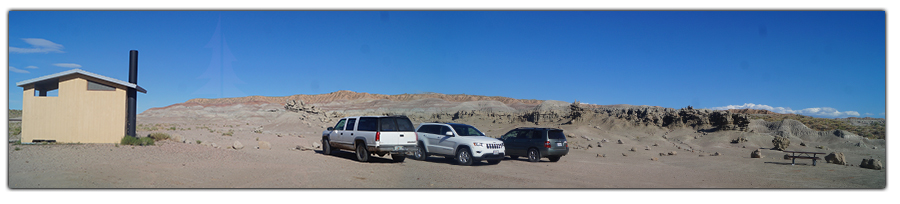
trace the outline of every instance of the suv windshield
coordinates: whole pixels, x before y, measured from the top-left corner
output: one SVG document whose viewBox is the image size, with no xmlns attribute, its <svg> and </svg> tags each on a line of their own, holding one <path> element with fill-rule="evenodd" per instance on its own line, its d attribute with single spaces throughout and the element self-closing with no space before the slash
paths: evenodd
<svg viewBox="0 0 900 204">
<path fill-rule="evenodd" d="M 460 136 L 485 136 L 482 132 L 475 128 L 475 127 L 467 125 L 452 124 L 450 125 L 459 135 Z"/>
</svg>

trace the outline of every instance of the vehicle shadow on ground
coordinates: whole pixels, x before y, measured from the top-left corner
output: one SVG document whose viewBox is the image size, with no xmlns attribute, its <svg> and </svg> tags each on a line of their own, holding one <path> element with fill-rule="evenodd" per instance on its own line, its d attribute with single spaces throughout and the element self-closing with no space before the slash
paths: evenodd
<svg viewBox="0 0 900 204">
<path fill-rule="evenodd" d="M 332 150 L 331 155 L 325 155 L 324 154 L 323 151 L 319 150 L 315 150 L 315 152 L 319 154 L 323 154 L 324 156 L 331 156 L 336 157 L 358 162 L 355 152 L 340 151 L 336 150 Z M 370 156 L 367 162 L 365 163 L 399 163 L 392 160 L 389 155 L 385 155 L 385 158 L 380 157 L 376 156 Z"/>
<path fill-rule="evenodd" d="M 452 165 L 460 165 L 453 159 L 449 159 L 439 156 L 430 156 L 421 161 L 435 163 L 440 163 Z M 481 161 L 479 162 L 473 162 L 471 166 L 494 166 L 491 164 L 489 164 L 485 161 Z M 409 160 L 420 161 L 414 159 L 413 156 L 410 156 L 406 159 Z"/>
<path fill-rule="evenodd" d="M 502 160 L 507 161 L 514 161 L 530 163 L 555 163 L 557 162 L 553 162 L 546 160 L 546 158 L 543 159 L 538 161 L 539 162 L 531 162 L 526 158 L 518 158 L 514 159 L 507 157 Z"/>
</svg>

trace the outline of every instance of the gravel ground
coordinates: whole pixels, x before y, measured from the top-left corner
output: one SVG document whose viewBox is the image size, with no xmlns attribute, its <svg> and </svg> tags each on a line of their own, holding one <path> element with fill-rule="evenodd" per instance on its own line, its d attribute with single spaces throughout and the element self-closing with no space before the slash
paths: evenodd
<svg viewBox="0 0 900 204">
<path fill-rule="evenodd" d="M 459 166 L 441 157 L 431 157 L 424 161 L 408 159 L 402 163 L 395 163 L 387 156 L 364 163 L 356 161 L 353 152 L 341 151 L 333 155 L 323 155 L 320 150 L 308 151 L 290 150 L 298 144 L 308 144 L 316 140 L 308 137 L 283 137 L 261 134 L 274 145 L 271 150 L 256 149 L 256 143 L 249 138 L 238 138 L 246 147 L 238 150 L 224 148 L 232 143 L 220 144 L 219 148 L 202 145 L 163 141 L 154 146 L 120 146 L 109 144 L 8 145 L 8 188 L 24 188 L 715 188 L 884 188 L 886 184 L 886 170 L 873 170 L 821 162 L 815 167 L 808 161 L 798 161 L 796 166 L 780 158 L 781 153 L 763 148 L 764 159 L 754 159 L 749 156 L 754 147 L 724 145 L 706 147 L 704 153 L 686 151 L 678 148 L 680 141 L 653 147 L 649 151 L 642 148 L 660 141 L 635 141 L 625 144 L 605 143 L 602 148 L 574 149 L 559 162 L 550 162 L 545 159 L 534 164 L 521 158 L 517 160 L 507 159 L 496 165 L 482 163 L 471 166 Z M 676 156 L 658 156 L 659 152 L 679 151 Z M 855 155 L 847 159 L 852 164 L 858 163 Z M 222 141 L 236 138 L 217 136 Z M 719 152 L 722 156 L 708 156 L 712 152 Z M 640 147 L 634 152 L 628 151 L 632 147 Z"/>
</svg>

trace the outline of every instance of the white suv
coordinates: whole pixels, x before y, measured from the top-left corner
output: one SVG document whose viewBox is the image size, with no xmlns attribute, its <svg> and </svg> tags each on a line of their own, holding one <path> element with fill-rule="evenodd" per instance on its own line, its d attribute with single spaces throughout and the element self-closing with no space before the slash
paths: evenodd
<svg viewBox="0 0 900 204">
<path fill-rule="evenodd" d="M 376 154 L 382 156 L 389 153 L 394 161 L 403 163 L 408 153 L 415 150 L 418 135 L 414 131 L 411 121 L 405 116 L 356 116 L 354 117 L 347 117 L 340 119 L 334 127 L 330 127 L 322 133 L 323 153 L 327 155 L 331 154 L 334 148 L 355 151 L 359 161 L 364 162 L 369 161 L 369 154 Z"/>
<path fill-rule="evenodd" d="M 481 160 L 486 160 L 490 164 L 499 164 L 505 156 L 505 148 L 503 142 L 497 139 L 485 136 L 481 131 L 470 125 L 454 123 L 422 123 L 416 130 L 417 134 L 422 136 L 418 138 L 418 147 L 414 153 L 414 158 L 418 160 L 423 160 L 430 155 L 441 155 L 447 158 L 453 158 L 459 165 L 470 165 Z"/>
</svg>

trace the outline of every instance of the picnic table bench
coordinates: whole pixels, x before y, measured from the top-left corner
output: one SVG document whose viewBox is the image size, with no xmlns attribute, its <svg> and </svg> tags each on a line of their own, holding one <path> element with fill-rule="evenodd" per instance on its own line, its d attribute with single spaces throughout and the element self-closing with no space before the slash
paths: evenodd
<svg viewBox="0 0 900 204">
<path fill-rule="evenodd" d="M 816 161 L 821 158 L 816 157 L 816 155 L 821 154 L 825 154 L 827 153 L 815 152 L 811 152 L 791 151 L 782 151 L 787 153 L 791 153 L 791 155 L 786 157 L 791 158 L 792 162 L 791 164 L 794 165 L 795 161 L 795 159 L 812 159 L 813 161 L 813 166 L 816 166 Z"/>
</svg>

